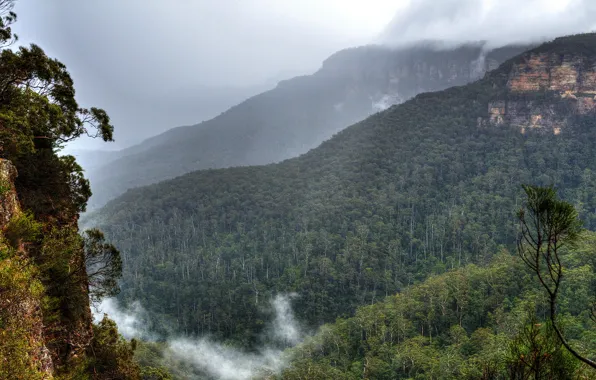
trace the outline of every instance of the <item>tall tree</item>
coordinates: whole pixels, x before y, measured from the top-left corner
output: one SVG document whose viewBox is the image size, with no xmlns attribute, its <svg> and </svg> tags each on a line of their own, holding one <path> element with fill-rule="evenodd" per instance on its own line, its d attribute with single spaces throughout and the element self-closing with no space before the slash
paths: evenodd
<svg viewBox="0 0 596 380">
<path fill-rule="evenodd" d="M 117 295 L 119 291 L 118 280 L 121 276 L 122 272 L 122 262 L 119 251 L 111 244 L 105 242 L 104 234 L 98 229 L 86 230 L 84 235 L 85 255 L 85 267 L 88 279 L 90 290 L 89 294 L 92 302 L 96 302 L 105 297 L 111 297 Z"/>
<path fill-rule="evenodd" d="M 596 369 L 596 362 L 581 354 L 571 346 L 562 333 L 557 321 L 557 300 L 564 273 L 564 266 L 561 260 L 562 250 L 577 243 L 581 229 L 581 222 L 575 209 L 570 203 L 558 199 L 553 187 L 522 186 L 528 198 L 525 205 L 518 213 L 521 230 L 518 240 L 518 253 L 528 268 L 534 272 L 542 286 L 548 294 L 550 306 L 550 317 L 553 328 L 564 347 L 579 360 Z"/>
</svg>

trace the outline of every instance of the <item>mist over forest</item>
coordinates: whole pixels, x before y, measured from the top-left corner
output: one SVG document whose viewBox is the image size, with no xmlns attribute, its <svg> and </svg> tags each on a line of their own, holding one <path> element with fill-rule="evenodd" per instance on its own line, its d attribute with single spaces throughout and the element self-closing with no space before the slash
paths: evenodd
<svg viewBox="0 0 596 380">
<path fill-rule="evenodd" d="M 0 379 L 248 380 L 253 379 L 596 379 L 596 61 L 596 3 L 590 0 L 353 0 L 197 0 L 182 2 L 0 0 Z"/>
</svg>

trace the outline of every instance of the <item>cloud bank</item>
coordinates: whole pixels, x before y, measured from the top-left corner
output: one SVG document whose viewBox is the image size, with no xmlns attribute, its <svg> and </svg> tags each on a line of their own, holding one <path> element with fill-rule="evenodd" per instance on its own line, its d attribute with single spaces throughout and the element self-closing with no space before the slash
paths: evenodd
<svg viewBox="0 0 596 380">
<path fill-rule="evenodd" d="M 455 42 L 461 42 L 485 40 L 496 46 L 514 43 L 523 43 L 541 41 L 564 35 L 587 32 L 596 30 L 596 1 L 592 0 L 421 0 L 412 0 L 408 6 L 399 11 L 387 28 L 379 38 L 379 42 L 397 45 L 423 40 L 439 40 Z"/>
<path fill-rule="evenodd" d="M 144 327 L 143 319 L 145 315 L 145 311 L 139 302 L 132 303 L 130 307 L 125 309 L 121 307 L 116 299 L 104 299 L 100 304 L 93 307 L 92 310 L 95 324 L 103 318 L 104 314 L 107 314 L 109 318 L 117 322 L 119 333 L 128 339 L 135 338 L 139 338 L 147 340 L 153 340 L 154 338 L 152 334 L 146 329 Z"/>
<path fill-rule="evenodd" d="M 168 339 L 166 356 L 175 360 L 169 362 L 181 362 L 194 368 L 197 372 L 207 373 L 215 378 L 223 380 L 247 380 L 255 377 L 281 373 L 287 364 L 283 349 L 293 346 L 301 342 L 306 335 L 295 318 L 291 306 L 291 300 L 298 296 L 294 294 L 279 294 L 270 302 L 275 316 L 271 324 L 265 330 L 267 335 L 262 339 L 268 343 L 254 352 L 248 352 L 236 349 L 211 340 L 207 337 L 195 339 L 186 337 L 177 337 Z M 145 317 L 145 312 L 141 305 L 137 302 L 127 309 L 122 308 L 114 299 L 103 300 L 94 312 L 94 317 L 97 322 L 106 314 L 117 323 L 120 333 L 128 339 L 133 338 L 140 338 L 146 340 L 153 340 L 150 332 L 143 329 L 142 321 Z"/>
</svg>

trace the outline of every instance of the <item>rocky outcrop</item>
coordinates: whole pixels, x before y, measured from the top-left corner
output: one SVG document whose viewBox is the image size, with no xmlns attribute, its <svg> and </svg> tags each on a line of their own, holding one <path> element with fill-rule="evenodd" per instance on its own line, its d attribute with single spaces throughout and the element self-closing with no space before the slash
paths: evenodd
<svg viewBox="0 0 596 380">
<path fill-rule="evenodd" d="M 53 362 L 49 351 L 45 345 L 43 318 L 41 304 L 41 295 L 36 284 L 33 284 L 28 274 L 31 268 L 27 251 L 22 245 L 18 244 L 16 254 L 7 256 L 0 259 L 0 270 L 6 273 L 17 272 L 19 276 L 13 276 L 0 293 L 0 315 L 7 325 L 0 327 L 0 335 L 10 343 L 12 338 L 28 342 L 28 349 L 23 360 L 29 361 L 31 367 L 36 369 L 42 374 L 44 379 L 52 379 Z M 0 159 L 0 250 L 7 251 L 8 243 L 4 241 L 4 235 L 10 223 L 21 215 L 20 205 L 14 183 L 17 176 L 16 169 L 9 160 Z"/>
<path fill-rule="evenodd" d="M 566 125 L 568 117 L 567 113 L 558 112 L 555 104 L 544 103 L 528 100 L 518 100 L 514 101 L 500 101 L 490 102 L 488 107 L 489 119 L 490 124 L 499 126 L 505 124 L 517 127 L 524 133 L 529 129 L 533 129 L 556 134 L 560 133 L 562 128 Z"/>
<path fill-rule="evenodd" d="M 16 169 L 9 160 L 0 159 L 0 229 L 3 229 L 8 223 L 12 217 L 18 213 L 20 209 L 14 185 L 14 180 L 16 179 L 17 173 Z"/>
<path fill-rule="evenodd" d="M 539 129 L 543 131 L 558 134 L 566 127 L 571 116 L 596 114 L 596 64 L 583 55 L 550 53 L 529 53 L 520 60 L 512 65 L 507 84 L 510 99 L 491 102 L 488 106 L 488 119 L 491 125 L 507 124 L 519 127 L 523 134 L 529 129 Z M 562 103 L 566 105 L 565 112 L 557 112 Z M 542 99 L 532 99 L 531 94 L 541 95 Z"/>
<path fill-rule="evenodd" d="M 562 96 L 584 97 L 596 95 L 596 67 L 587 57 L 570 54 L 540 53 L 534 53 L 524 57 L 523 61 L 515 64 L 513 66 L 507 86 L 513 93 L 544 91 L 556 91 Z"/>
</svg>

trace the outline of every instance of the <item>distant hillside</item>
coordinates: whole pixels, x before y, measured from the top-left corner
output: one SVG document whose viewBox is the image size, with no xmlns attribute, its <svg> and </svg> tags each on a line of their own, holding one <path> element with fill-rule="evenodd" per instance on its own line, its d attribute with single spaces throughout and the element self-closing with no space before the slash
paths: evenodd
<svg viewBox="0 0 596 380">
<path fill-rule="evenodd" d="M 90 208 L 96 208 L 128 189 L 157 182 L 200 169 L 266 164 L 297 156 L 308 151 L 344 128 L 372 114 L 404 101 L 422 92 L 441 90 L 451 86 L 462 85 L 479 78 L 488 70 L 493 69 L 505 60 L 523 51 L 528 47 L 507 47 L 484 53 L 482 44 L 469 45 L 449 50 L 438 50 L 435 45 L 426 44 L 397 50 L 376 46 L 368 46 L 344 50 L 331 56 L 315 74 L 281 81 L 276 88 L 253 97 L 210 120 L 194 126 L 175 128 L 131 148 L 115 153 L 117 158 L 103 166 L 90 168 L 88 172 L 93 188 L 94 195 L 90 201 Z"/>
<path fill-rule="evenodd" d="M 259 305 L 274 292 L 298 292 L 296 307 L 300 320 L 312 327 L 352 313 L 358 305 L 372 303 L 428 276 L 470 263 L 485 263 L 501 246 L 515 248 L 514 212 L 520 203 L 521 184 L 557 185 L 563 198 L 575 204 L 588 228 L 596 228 L 596 200 L 592 190 L 596 184 L 596 103 L 596 34 L 560 38 L 514 58 L 475 83 L 438 92 L 423 94 L 345 129 L 307 154 L 278 164 L 199 171 L 157 184 L 133 190 L 109 203 L 92 218 L 122 250 L 125 273 L 121 300 L 139 300 L 149 311 L 151 325 L 157 329 L 168 323 L 189 334 L 212 334 L 250 345 L 262 325 Z M 266 93 L 237 107 L 249 110 L 254 99 L 281 99 Z M 276 90 L 283 94 L 284 84 Z"/>
<path fill-rule="evenodd" d="M 146 99 L 141 100 L 135 99 L 136 103 L 130 104 L 121 102 L 111 106 L 115 121 L 123 130 L 116 129 L 116 142 L 107 150 L 101 150 L 100 142 L 87 140 L 83 143 L 75 143 L 74 147 L 69 146 L 63 153 L 74 155 L 79 163 L 88 172 L 96 169 L 121 157 L 141 152 L 161 143 L 163 135 L 173 125 L 188 125 L 211 119 L 233 106 L 245 100 L 254 95 L 275 87 L 277 83 L 274 78 L 265 83 L 257 85 L 240 87 L 216 87 L 196 86 L 181 88 L 174 92 L 167 92 L 156 94 L 148 94 Z M 88 144 L 96 148 L 87 148 Z M 117 151 L 117 147 L 126 147 Z"/>
</svg>

